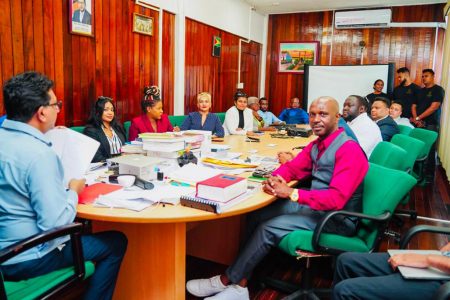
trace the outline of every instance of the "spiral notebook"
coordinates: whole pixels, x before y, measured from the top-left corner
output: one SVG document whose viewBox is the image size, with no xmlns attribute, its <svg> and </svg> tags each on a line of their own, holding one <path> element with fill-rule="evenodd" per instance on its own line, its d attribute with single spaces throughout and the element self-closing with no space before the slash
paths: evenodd
<svg viewBox="0 0 450 300">
<path fill-rule="evenodd" d="M 219 214 L 240 203 L 249 198 L 252 192 L 247 191 L 247 192 L 237 197 L 226 202 L 219 202 L 198 197 L 192 196 L 180 196 L 180 204 L 184 206 L 207 211 Z"/>
</svg>

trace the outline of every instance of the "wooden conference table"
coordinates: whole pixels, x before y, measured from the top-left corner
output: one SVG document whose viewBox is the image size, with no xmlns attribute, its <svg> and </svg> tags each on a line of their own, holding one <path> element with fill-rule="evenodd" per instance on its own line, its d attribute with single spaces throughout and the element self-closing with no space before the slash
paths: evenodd
<svg viewBox="0 0 450 300">
<path fill-rule="evenodd" d="M 98 208 L 91 205 L 78 205 L 78 217 L 93 220 L 94 231 L 117 230 L 124 232 L 128 238 L 128 248 L 120 272 L 113 299 L 185 299 L 186 254 L 226 264 L 231 263 L 237 253 L 239 245 L 241 228 L 244 224 L 242 215 L 267 205 L 274 201 L 273 197 L 261 191 L 243 202 L 218 215 L 204 211 L 181 206 L 161 205 L 138 212 L 122 209 Z M 259 143 L 251 142 L 246 142 L 244 136 L 226 136 L 223 144 L 230 144 L 232 152 L 241 152 L 244 157 L 254 154 L 266 156 L 275 156 L 278 151 L 290 151 L 293 147 L 306 145 L 316 137 L 304 138 L 281 139 L 271 138 L 267 132 Z"/>
</svg>

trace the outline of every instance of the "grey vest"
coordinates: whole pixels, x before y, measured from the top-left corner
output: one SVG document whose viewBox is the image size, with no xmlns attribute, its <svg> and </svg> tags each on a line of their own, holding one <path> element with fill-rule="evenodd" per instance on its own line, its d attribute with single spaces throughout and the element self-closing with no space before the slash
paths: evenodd
<svg viewBox="0 0 450 300">
<path fill-rule="evenodd" d="M 352 139 L 343 132 L 334 139 L 334 140 L 325 150 L 321 156 L 317 161 L 318 151 L 317 143 L 314 145 L 311 151 L 311 158 L 313 163 L 312 176 L 311 190 L 321 190 L 328 189 L 330 183 L 333 175 L 335 164 L 335 156 L 338 149 L 346 142 Z M 362 201 L 363 183 L 362 181 L 353 194 L 347 202 L 343 209 L 349 211 L 358 212 L 362 212 Z M 346 233 L 344 228 L 337 228 L 342 226 L 342 220 L 345 217 L 337 216 L 332 220 L 336 222 L 327 223 L 331 225 L 326 227 L 328 232 Z"/>
</svg>

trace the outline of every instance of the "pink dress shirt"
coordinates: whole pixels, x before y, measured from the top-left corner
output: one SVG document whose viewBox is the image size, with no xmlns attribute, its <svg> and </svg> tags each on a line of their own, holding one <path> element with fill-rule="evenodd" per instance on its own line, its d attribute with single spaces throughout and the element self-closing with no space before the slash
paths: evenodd
<svg viewBox="0 0 450 300">
<path fill-rule="evenodd" d="M 129 129 L 129 141 L 133 141 L 137 138 L 139 133 L 144 133 L 149 132 L 154 133 L 155 131 L 152 126 L 146 114 L 143 114 L 140 116 L 133 118 Z M 169 132 L 173 131 L 173 127 L 170 122 L 167 115 L 163 114 L 160 119 L 156 120 L 156 132 L 159 133 Z"/>
<path fill-rule="evenodd" d="M 349 140 L 342 145 L 336 152 L 334 172 L 328 189 L 324 190 L 305 190 L 299 189 L 299 198 L 298 203 L 310 206 L 312 209 L 324 211 L 329 210 L 339 210 L 343 208 L 364 178 L 367 172 L 369 167 L 367 159 L 361 148 L 355 141 Z M 316 143 L 319 151 L 318 158 L 323 154 L 326 149 L 343 130 L 342 127 L 323 139 L 319 138 L 306 146 L 293 160 L 282 165 L 272 173 L 275 175 L 279 175 L 284 178 L 287 182 L 294 180 L 301 180 L 310 177 L 313 165 L 311 157 L 311 150 Z"/>
</svg>

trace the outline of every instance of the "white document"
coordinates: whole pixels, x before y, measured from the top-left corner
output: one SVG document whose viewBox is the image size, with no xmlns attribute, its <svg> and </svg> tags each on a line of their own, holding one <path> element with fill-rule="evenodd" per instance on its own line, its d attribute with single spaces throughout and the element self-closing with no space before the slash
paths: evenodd
<svg viewBox="0 0 450 300">
<path fill-rule="evenodd" d="M 400 266 L 398 268 L 400 272 L 405 279 L 410 279 L 433 280 L 450 280 L 450 275 L 444 272 L 434 268 L 428 267 L 430 268 L 419 268 Z M 387 251 L 391 257 L 392 256 L 398 254 L 413 253 L 427 255 L 433 254 L 434 255 L 442 255 L 441 251 L 433 250 L 400 250 L 392 249 Z"/>
<path fill-rule="evenodd" d="M 151 201 L 142 198 L 130 199 L 126 199 L 110 198 L 106 196 L 101 195 L 94 203 L 94 206 L 114 208 L 122 208 L 131 210 L 136 211 L 141 211 L 154 204 L 156 203 Z"/>
<path fill-rule="evenodd" d="M 54 128 L 45 134 L 52 143 L 52 147 L 60 159 L 62 163 L 64 171 L 64 179 L 66 184 L 72 179 L 81 179 L 89 169 L 91 161 L 99 147 L 100 143 L 93 139 L 75 131 L 67 128 Z"/>
<path fill-rule="evenodd" d="M 187 187 L 167 185 L 156 185 L 154 189 L 150 190 L 120 190 L 104 195 L 100 196 L 96 202 L 97 204 L 109 207 L 119 207 L 134 210 L 141 210 L 153 204 L 158 202 L 174 204 L 175 205 L 179 203 L 179 200 L 182 195 L 190 195 L 195 193 L 195 187 Z M 146 201 L 148 202 L 146 207 L 139 209 L 144 202 L 141 202 Z"/>
<path fill-rule="evenodd" d="M 186 183 L 193 185 L 199 182 L 218 175 L 222 173 L 222 171 L 215 169 L 198 165 L 192 163 L 188 163 L 190 164 L 185 165 L 179 169 L 169 174 L 169 178 L 175 181 Z"/>
</svg>

